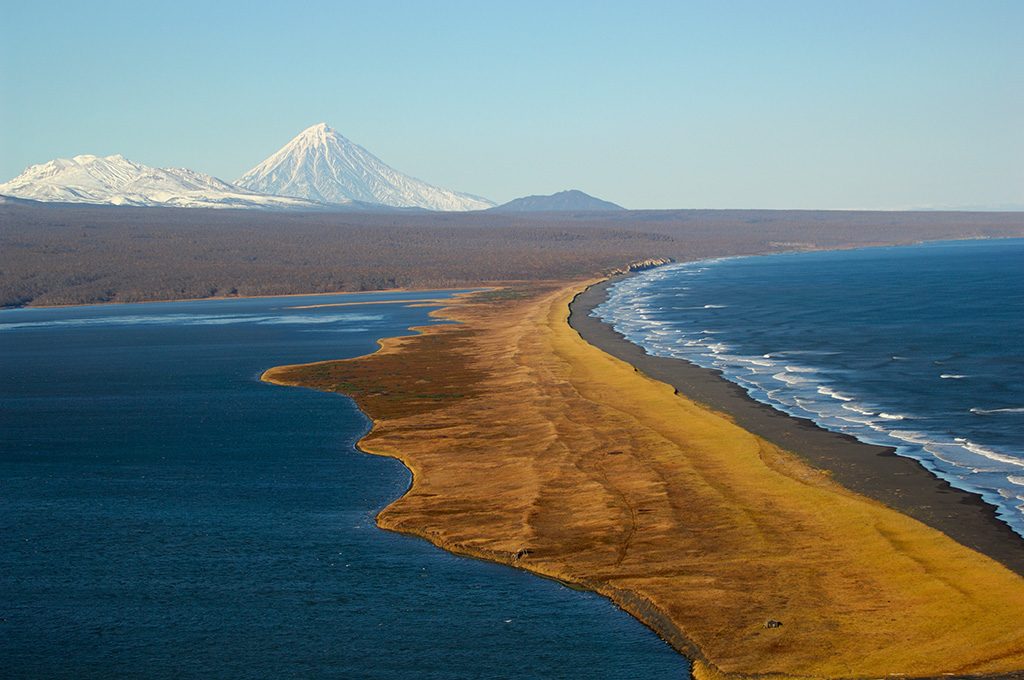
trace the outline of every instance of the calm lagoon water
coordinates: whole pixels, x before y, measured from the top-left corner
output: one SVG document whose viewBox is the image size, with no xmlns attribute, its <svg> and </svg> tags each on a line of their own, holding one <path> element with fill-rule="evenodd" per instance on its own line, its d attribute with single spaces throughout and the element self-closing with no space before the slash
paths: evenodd
<svg viewBox="0 0 1024 680">
<path fill-rule="evenodd" d="M 757 399 L 871 443 L 895 447 L 958 487 L 981 494 L 1013 529 L 1024 536 L 1024 238 L 721 259 L 668 266 L 625 280 L 612 288 L 608 302 L 594 312 L 652 354 L 683 358 L 702 366 L 720 369 Z"/>
<path fill-rule="evenodd" d="M 403 293 L 332 297 L 260 299 L 0 311 L 0 676 L 15 678 L 460 678 L 688 678 L 688 663 L 647 629 L 605 600 L 506 567 L 452 556 L 424 542 L 376 529 L 373 515 L 408 487 L 408 471 L 394 460 L 361 454 L 353 448 L 369 423 L 344 396 L 263 384 L 258 377 L 271 366 L 367 354 L 377 340 L 429 322 L 426 309 L 383 304 L 298 310 L 287 308 L 305 304 L 438 297 Z"/>
</svg>

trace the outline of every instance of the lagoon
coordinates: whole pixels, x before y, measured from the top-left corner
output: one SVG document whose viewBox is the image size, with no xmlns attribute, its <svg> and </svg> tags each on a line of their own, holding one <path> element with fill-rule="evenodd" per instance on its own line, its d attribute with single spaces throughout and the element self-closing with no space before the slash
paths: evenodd
<svg viewBox="0 0 1024 680">
<path fill-rule="evenodd" d="M 0 653 L 8 676 L 41 678 L 178 677 L 202 674 L 238 678 L 493 678 L 517 675 L 546 678 L 688 677 L 688 663 L 646 628 L 605 600 L 499 565 L 456 557 L 418 540 L 378 530 L 373 516 L 409 486 L 409 472 L 395 460 L 362 454 L 353 447 L 369 426 L 365 417 L 343 396 L 261 383 L 259 375 L 271 366 L 361 355 L 374 350 L 376 340 L 428 322 L 429 308 L 386 303 L 390 300 L 434 299 L 442 294 L 407 292 L 0 311 L 0 537 L 0 586 L 4 593 Z M 291 308 L 333 302 L 373 302 L 351 307 Z"/>
</svg>

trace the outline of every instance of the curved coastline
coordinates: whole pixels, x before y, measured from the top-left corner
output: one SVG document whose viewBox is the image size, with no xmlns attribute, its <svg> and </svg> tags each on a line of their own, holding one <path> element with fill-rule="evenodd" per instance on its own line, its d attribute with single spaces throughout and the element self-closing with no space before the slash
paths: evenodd
<svg viewBox="0 0 1024 680">
<path fill-rule="evenodd" d="M 609 324 L 590 314 L 606 300 L 608 288 L 625 276 L 618 276 L 593 285 L 577 295 L 570 305 L 569 324 L 590 344 L 628 363 L 648 376 L 671 386 L 679 393 L 729 416 L 742 428 L 802 457 L 816 467 L 828 472 L 841 485 L 910 516 L 942 532 L 959 543 L 994 559 L 1024 577 L 1024 539 L 998 518 L 995 508 L 978 495 L 956 488 L 933 474 L 917 461 L 896 454 L 895 449 L 864 443 L 852 436 L 827 430 L 811 420 L 792 416 L 754 399 L 739 385 L 724 378 L 721 371 L 700 367 L 683 359 L 651 356 L 644 348 L 629 341 Z"/>
<path fill-rule="evenodd" d="M 777 445 L 740 427 L 735 417 L 684 395 L 670 380 L 648 374 L 643 350 L 618 336 L 618 349 L 634 352 L 626 362 L 591 341 L 576 328 L 605 289 L 580 280 L 498 291 L 434 312 L 455 323 L 419 329 L 423 334 L 382 340 L 378 352 L 361 358 L 271 369 L 264 380 L 350 394 L 375 425 L 358 447 L 365 452 L 399 458 L 413 474 L 411 488 L 376 517 L 379 527 L 425 539 L 451 552 L 499 562 L 608 596 L 692 660 L 697 679 L 759 677 L 852 678 L 897 672 L 913 677 L 958 676 L 1013 677 L 1024 664 L 1024 632 L 1015 621 L 1024 604 L 1020 574 L 883 504 L 853 493 Z M 796 419 L 780 415 L 790 430 Z"/>
</svg>

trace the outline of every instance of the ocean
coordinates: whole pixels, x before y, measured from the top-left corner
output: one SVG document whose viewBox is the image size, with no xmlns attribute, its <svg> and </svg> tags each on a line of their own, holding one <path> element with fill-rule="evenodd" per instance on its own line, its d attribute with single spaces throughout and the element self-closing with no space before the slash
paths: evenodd
<svg viewBox="0 0 1024 680">
<path fill-rule="evenodd" d="M 428 292 L 227 300 L 0 311 L 0 677 L 19 678 L 444 678 L 689 678 L 688 663 L 656 635 L 602 597 L 573 590 L 509 567 L 453 556 L 425 542 L 376 529 L 374 515 L 409 487 L 409 472 L 396 460 L 363 454 L 353 448 L 370 424 L 344 396 L 261 383 L 261 372 L 273 366 L 363 355 L 375 350 L 377 339 L 430 323 L 429 308 L 385 303 L 390 299 L 430 299 L 449 294 Z M 369 301 L 361 306 L 292 309 L 301 305 Z"/>
<path fill-rule="evenodd" d="M 899 454 L 917 459 L 929 470 L 959 488 L 982 495 L 1014 531 L 1024 536 L 1024 239 L 941 242 L 920 245 L 715 259 L 660 267 L 617 283 L 594 313 L 651 354 L 681 358 L 701 366 L 722 370 L 724 377 L 744 387 L 753 398 L 869 443 L 894 447 Z"/>
</svg>

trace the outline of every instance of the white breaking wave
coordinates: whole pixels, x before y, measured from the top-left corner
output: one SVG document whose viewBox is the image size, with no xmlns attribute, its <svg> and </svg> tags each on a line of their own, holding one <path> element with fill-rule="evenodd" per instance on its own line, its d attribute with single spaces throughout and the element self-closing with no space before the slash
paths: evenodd
<svg viewBox="0 0 1024 680">
<path fill-rule="evenodd" d="M 824 385 L 821 385 L 817 388 L 818 392 L 824 395 L 840 401 L 849 402 L 855 400 L 851 397 L 847 397 Z"/>
<path fill-rule="evenodd" d="M 848 434 L 868 443 L 896 448 L 898 453 L 918 460 L 929 470 L 959 488 L 981 494 L 1016 531 L 1024 536 L 1024 515 L 1018 511 L 1018 502 L 1008 503 L 1001 499 L 1022 498 L 1007 489 L 1024 485 L 1024 454 L 953 437 L 949 433 L 929 431 L 932 421 L 928 414 L 917 414 L 879 399 L 877 404 L 856 393 L 856 377 L 850 369 L 824 368 L 833 364 L 824 357 L 842 353 L 831 350 L 776 350 L 757 356 L 730 350 L 729 341 L 716 342 L 731 337 L 724 327 L 720 329 L 701 315 L 706 310 L 726 305 L 686 306 L 687 301 L 697 302 L 692 294 L 668 294 L 683 305 L 663 310 L 656 330 L 640 317 L 644 310 L 662 303 L 667 297 L 651 294 L 662 284 L 639 274 L 609 290 L 609 301 L 595 311 L 595 316 L 604 317 L 632 341 L 647 348 L 653 354 L 683 358 L 703 366 L 721 370 L 727 378 L 742 386 L 751 396 L 794 416 L 809 418 L 825 427 Z M 678 279 L 680 267 L 689 267 L 687 274 L 696 277 L 700 269 L 686 264 L 659 269 L 659 279 L 666 279 L 669 289 Z M 1013 404 L 1001 409 L 970 409 L 979 416 L 1024 414 L 1024 407 Z M 969 380 L 973 376 L 952 372 L 940 374 L 943 380 Z M 673 309 L 681 313 L 680 320 L 667 323 Z M 908 361 L 905 356 L 890 354 L 893 362 Z M 644 304 L 632 304 L 642 296 Z M 699 281 L 692 288 L 699 291 Z"/>
<path fill-rule="evenodd" d="M 796 386 L 807 385 L 814 382 L 810 379 L 799 375 L 795 375 L 787 372 L 781 372 L 771 375 L 774 379 L 792 386 Z"/>
<path fill-rule="evenodd" d="M 967 450 L 977 455 L 996 461 L 1024 468 L 1024 460 L 1002 454 L 984 446 L 979 445 L 968 440 L 956 437 L 955 441 L 960 444 Z"/>
</svg>

